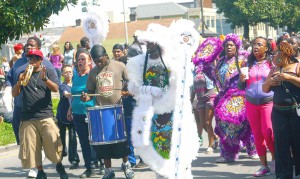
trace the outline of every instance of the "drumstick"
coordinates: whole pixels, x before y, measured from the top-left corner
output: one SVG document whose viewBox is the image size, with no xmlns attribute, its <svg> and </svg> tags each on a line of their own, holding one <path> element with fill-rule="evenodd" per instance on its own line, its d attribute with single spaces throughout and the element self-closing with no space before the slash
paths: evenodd
<svg viewBox="0 0 300 179">
<path fill-rule="evenodd" d="M 100 96 L 100 94 L 87 94 L 87 96 Z M 82 94 L 77 94 L 75 95 L 71 95 L 74 96 L 82 96 Z"/>
<path fill-rule="evenodd" d="M 87 94 L 87 96 L 100 96 L 100 94 Z M 74 97 L 78 96 L 82 96 L 82 94 L 76 94 L 71 96 L 76 96 Z M 121 89 L 113 89 L 116 90 L 123 90 Z"/>
</svg>

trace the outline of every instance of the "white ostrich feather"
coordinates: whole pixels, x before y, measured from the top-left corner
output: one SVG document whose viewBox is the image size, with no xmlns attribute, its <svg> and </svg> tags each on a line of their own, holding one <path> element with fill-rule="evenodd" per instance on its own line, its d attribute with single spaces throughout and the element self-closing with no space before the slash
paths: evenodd
<svg viewBox="0 0 300 179">
<path fill-rule="evenodd" d="M 83 28 L 85 35 L 89 38 L 91 47 L 96 44 L 101 44 L 106 38 L 109 28 L 108 19 L 106 15 L 93 13 L 89 13 L 83 20 Z"/>
</svg>

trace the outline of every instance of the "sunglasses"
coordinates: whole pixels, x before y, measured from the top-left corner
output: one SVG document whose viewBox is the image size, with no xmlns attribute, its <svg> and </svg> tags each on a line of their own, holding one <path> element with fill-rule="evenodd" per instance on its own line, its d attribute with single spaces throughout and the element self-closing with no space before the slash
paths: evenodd
<svg viewBox="0 0 300 179">
<path fill-rule="evenodd" d="M 39 60 L 43 59 L 39 56 L 35 55 L 32 55 L 28 57 L 30 61 L 31 60 Z"/>
<path fill-rule="evenodd" d="M 103 56 L 102 56 L 98 58 L 93 58 L 93 61 L 96 62 L 101 62 L 105 56 L 104 54 Z"/>
</svg>

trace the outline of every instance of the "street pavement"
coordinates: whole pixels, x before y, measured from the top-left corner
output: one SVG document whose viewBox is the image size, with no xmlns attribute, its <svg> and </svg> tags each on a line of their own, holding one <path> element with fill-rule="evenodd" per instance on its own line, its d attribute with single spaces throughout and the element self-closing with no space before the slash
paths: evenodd
<svg viewBox="0 0 300 179">
<path fill-rule="evenodd" d="M 219 147 L 214 154 L 209 155 L 205 154 L 207 143 L 207 136 L 204 132 L 204 144 L 199 150 L 199 154 L 196 160 L 192 161 L 192 172 L 195 178 L 213 179 L 228 178 L 232 179 L 255 178 L 251 175 L 259 169 L 260 163 L 258 159 L 254 160 L 249 158 L 245 152 L 240 153 L 240 158 L 236 162 L 227 164 L 220 164 L 215 162 L 219 155 Z M 13 178 L 26 178 L 27 174 L 27 170 L 23 170 L 21 167 L 21 163 L 18 157 L 18 147 L 14 145 L 10 145 L 10 147 L 5 148 L 0 146 L 0 179 Z M 66 167 L 66 171 L 69 175 L 69 178 L 77 178 L 86 170 L 83 166 L 83 162 L 81 150 L 79 145 L 78 149 L 80 157 L 81 157 L 80 168 L 75 170 L 70 170 L 68 169 L 70 165 L 66 158 L 64 158 L 63 163 Z M 143 169 L 134 169 L 135 173 L 135 179 L 155 179 L 155 173 L 148 168 Z M 59 177 L 55 170 L 55 165 L 51 164 L 50 160 L 45 159 L 44 164 L 44 170 L 47 174 L 48 178 L 59 178 Z M 121 164 L 121 159 L 117 160 L 113 160 L 112 163 L 113 168 L 116 172 L 116 179 L 126 178 L 120 168 Z M 269 176 L 265 177 L 260 177 L 260 179 L 272 179 L 276 177 L 273 173 Z M 103 178 L 98 173 L 94 178 Z M 100 172 L 97 168 L 96 173 Z M 268 154 L 269 159 L 271 154 Z"/>
</svg>

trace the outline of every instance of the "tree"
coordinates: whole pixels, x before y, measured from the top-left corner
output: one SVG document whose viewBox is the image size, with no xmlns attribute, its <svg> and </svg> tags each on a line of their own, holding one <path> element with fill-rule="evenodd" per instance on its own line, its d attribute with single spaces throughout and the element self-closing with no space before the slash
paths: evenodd
<svg viewBox="0 0 300 179">
<path fill-rule="evenodd" d="M 298 0 L 248 0 L 253 2 L 249 5 L 249 1 L 247 5 L 246 0 L 237 0 L 235 3 L 236 6 L 241 9 L 242 12 L 248 16 L 255 25 L 260 22 L 267 23 L 272 26 L 277 27 L 278 25 L 282 27 L 284 26 L 293 27 L 295 24 L 296 20 L 299 15 L 298 10 L 299 6 L 294 6 L 300 1 Z"/>
<path fill-rule="evenodd" d="M 247 15 L 248 14 L 243 13 L 240 8 L 235 5 L 236 0 L 213 0 L 213 1 L 216 5 L 218 9 L 217 12 L 217 13 L 221 14 L 222 12 L 226 18 L 226 23 L 231 23 L 231 26 L 232 28 L 239 27 L 243 26 L 244 28 L 244 35 L 243 33 L 244 38 L 250 39 L 249 38 L 249 27 L 250 23 L 249 18 Z M 245 0 L 247 1 L 249 0 Z"/>
<path fill-rule="evenodd" d="M 298 16 L 299 20 L 299 6 L 300 0 L 214 0 L 214 2 L 218 8 L 218 13 L 224 13 L 224 15 L 227 19 L 227 23 L 228 22 L 232 23 L 233 28 L 236 26 L 240 27 L 243 26 L 244 28 L 244 32 L 243 36 L 246 38 L 249 38 L 249 25 L 253 26 L 261 22 L 267 23 L 274 27 L 281 26 L 287 26 L 291 29 L 300 24 L 295 24 Z"/>
<path fill-rule="evenodd" d="M 296 31 L 294 32 L 300 31 L 300 0 L 286 0 L 287 5 L 291 6 L 290 7 L 290 11 L 283 16 L 284 20 L 285 23 L 279 24 L 282 26 L 287 26 L 289 31 Z"/>
<path fill-rule="evenodd" d="M 78 0 L 2 0 L 0 3 L 0 16 L 1 20 L 0 21 L 0 44 L 6 43 L 9 40 L 15 39 L 19 39 L 23 34 L 29 33 L 33 31 L 38 31 L 43 29 L 44 25 L 49 22 L 49 17 L 53 14 L 58 14 L 58 12 L 62 10 L 69 5 L 76 5 Z"/>
</svg>

